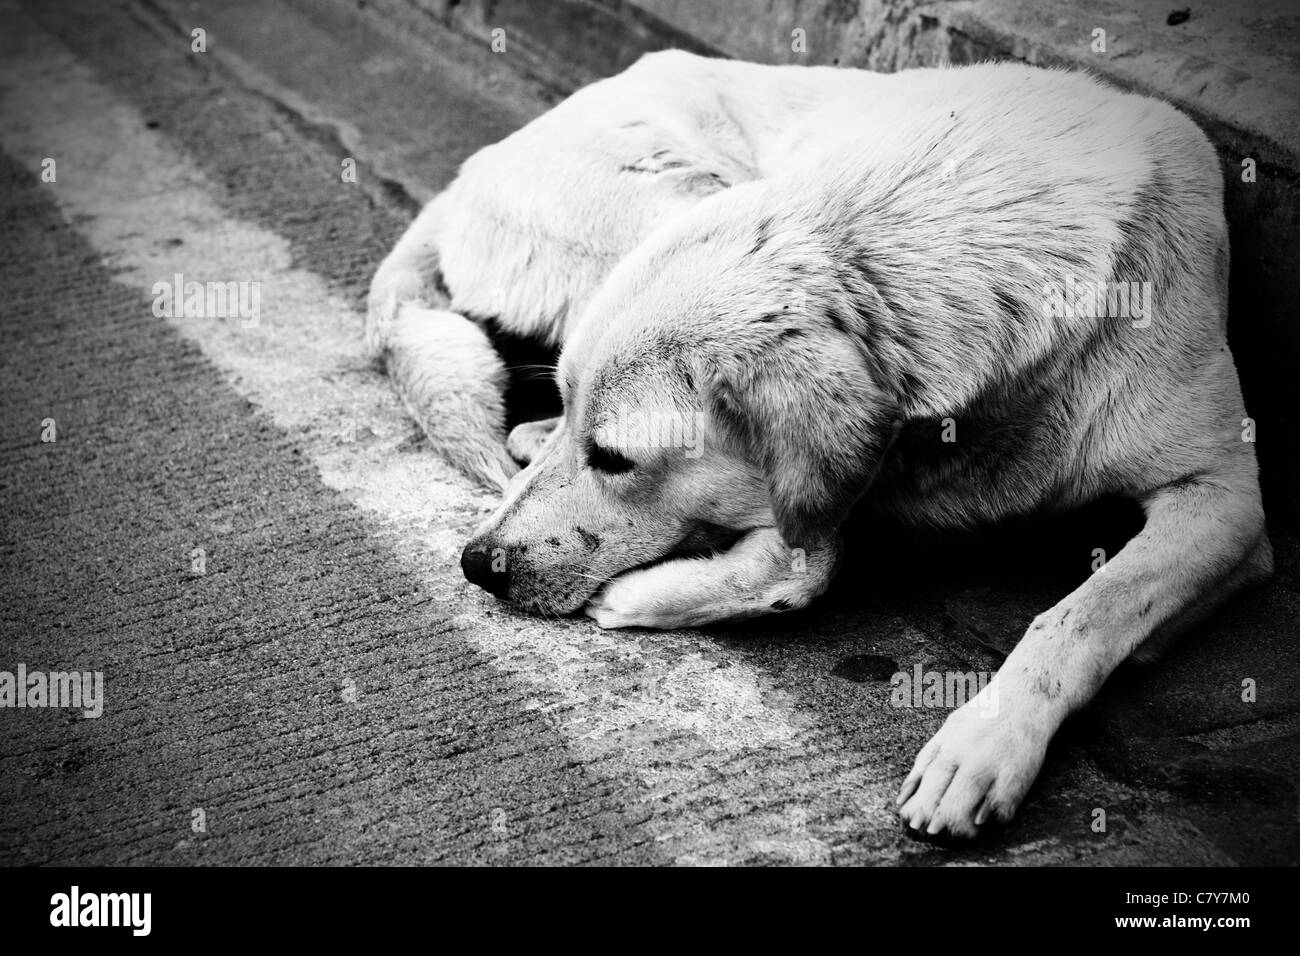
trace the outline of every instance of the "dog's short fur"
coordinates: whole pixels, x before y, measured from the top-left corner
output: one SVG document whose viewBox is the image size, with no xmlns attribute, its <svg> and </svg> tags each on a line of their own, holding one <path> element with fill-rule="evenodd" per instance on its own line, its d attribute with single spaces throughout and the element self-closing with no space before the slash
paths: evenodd
<svg viewBox="0 0 1300 956">
<path fill-rule="evenodd" d="M 828 586 L 841 546 L 836 530 L 855 503 L 923 525 L 960 526 L 1122 494 L 1143 504 L 1146 528 L 1079 588 L 1036 619 L 989 688 L 996 711 L 976 701 L 956 711 L 920 754 L 899 795 L 904 820 L 926 833 L 965 836 L 1015 813 L 1061 720 L 1088 701 L 1119 662 L 1187 626 L 1237 588 L 1271 571 L 1252 444 L 1241 440 L 1245 410 L 1225 335 L 1228 246 L 1217 157 L 1202 132 L 1171 106 L 1109 89 L 1085 75 L 1006 64 L 882 74 L 826 68 L 767 67 L 667 52 L 646 57 L 622 75 L 593 85 L 465 164 L 459 178 L 426 208 L 374 277 L 367 331 L 408 405 L 440 450 L 472 475 L 506 487 L 506 500 L 465 549 L 466 575 L 520 608 L 554 615 L 584 610 L 603 626 L 675 627 L 804 607 Z M 508 331 L 562 347 L 557 373 L 564 417 L 515 429 L 508 446 L 530 465 L 518 475 L 502 440 L 501 366 L 483 332 L 465 316 L 491 317 Z M 1150 292 L 1150 313 L 1106 318 L 1107 304 L 1060 313 L 1060 289 L 1130 282 Z M 723 548 L 708 557 L 678 557 L 684 549 Z"/>
</svg>

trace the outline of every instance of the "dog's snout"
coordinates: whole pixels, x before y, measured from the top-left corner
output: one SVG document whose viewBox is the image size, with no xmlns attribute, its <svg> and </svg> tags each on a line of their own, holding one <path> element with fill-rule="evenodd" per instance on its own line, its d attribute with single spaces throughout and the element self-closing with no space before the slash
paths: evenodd
<svg viewBox="0 0 1300 956">
<path fill-rule="evenodd" d="M 503 549 L 490 547 L 484 543 L 472 541 L 463 550 L 461 558 L 462 571 L 467 580 L 499 598 L 505 598 L 509 587 L 509 575 Z"/>
</svg>

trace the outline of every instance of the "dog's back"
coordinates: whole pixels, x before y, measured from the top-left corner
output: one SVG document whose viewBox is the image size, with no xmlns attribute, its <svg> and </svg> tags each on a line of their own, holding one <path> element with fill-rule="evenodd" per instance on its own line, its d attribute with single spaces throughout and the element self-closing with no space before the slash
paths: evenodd
<svg viewBox="0 0 1300 956">
<path fill-rule="evenodd" d="M 872 497 L 881 506 L 920 521 L 967 523 L 1048 506 L 1071 507 L 1105 492 L 1133 495 L 1229 459 L 1253 474 L 1253 448 L 1239 439 L 1245 412 L 1225 335 L 1228 249 L 1219 166 L 1210 143 L 1191 121 L 1167 104 L 1110 90 L 1085 75 L 992 64 L 959 70 L 914 71 L 881 78 L 879 103 L 826 109 L 809 123 L 819 131 L 852 128 L 852 116 L 879 135 L 845 143 L 843 135 L 813 134 L 798 147 L 796 169 L 771 185 L 790 192 L 792 217 L 818 219 L 840 247 L 836 257 L 862 271 L 883 301 L 885 321 L 866 313 L 858 317 L 865 345 L 898 388 L 906 426 Z"/>
</svg>

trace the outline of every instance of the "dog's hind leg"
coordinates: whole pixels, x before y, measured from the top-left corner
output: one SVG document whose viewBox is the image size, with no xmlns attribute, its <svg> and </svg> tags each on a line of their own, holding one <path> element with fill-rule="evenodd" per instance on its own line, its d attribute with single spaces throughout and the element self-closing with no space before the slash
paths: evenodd
<svg viewBox="0 0 1300 956">
<path fill-rule="evenodd" d="M 402 305 L 387 331 L 386 365 L 392 383 L 407 410 L 442 457 L 466 475 L 495 490 L 503 490 L 518 469 L 501 442 L 505 418 L 504 397 L 507 375 L 504 365 L 483 330 L 457 312 Z"/>
<path fill-rule="evenodd" d="M 912 829 L 934 835 L 969 837 L 989 818 L 1003 823 L 1013 815 L 1038 774 L 1048 743 L 1066 716 L 1088 703 L 1118 664 L 1139 649 L 1154 634 L 1197 619 L 1198 609 L 1219 603 L 1235 589 L 1268 573 L 1271 564 L 1257 480 L 1253 473 L 1242 469 L 1223 474 L 1207 474 L 1166 485 L 1149 494 L 1144 504 L 1148 519 L 1143 530 L 1074 592 L 1036 620 L 978 699 L 955 710 L 932 740 L 922 750 L 899 795 L 900 814 Z"/>
<path fill-rule="evenodd" d="M 381 264 L 370 284 L 365 325 L 365 340 L 368 351 L 375 357 L 382 357 L 390 347 L 393 326 L 402 307 L 409 304 L 417 304 L 440 310 L 449 309 L 449 298 L 444 289 L 440 287 L 438 274 L 439 260 L 436 234 L 439 214 L 437 199 L 425 205 Z"/>
<path fill-rule="evenodd" d="M 719 621 L 777 613 L 805 607 L 824 592 L 830 584 L 840 556 L 839 541 L 812 550 L 790 549 L 775 528 L 760 528 L 750 532 L 728 550 L 709 557 L 673 559 L 617 578 L 586 606 L 585 613 L 605 628 L 641 627 L 665 629 L 699 626 Z"/>
<path fill-rule="evenodd" d="M 440 285 L 436 229 L 439 213 L 437 199 L 426 206 L 382 263 L 371 283 L 364 334 L 370 354 L 382 359 L 400 399 L 440 455 L 461 472 L 493 490 L 502 490 L 518 468 L 504 448 L 506 368 L 483 329 L 464 315 L 451 310 L 446 292 Z"/>
</svg>

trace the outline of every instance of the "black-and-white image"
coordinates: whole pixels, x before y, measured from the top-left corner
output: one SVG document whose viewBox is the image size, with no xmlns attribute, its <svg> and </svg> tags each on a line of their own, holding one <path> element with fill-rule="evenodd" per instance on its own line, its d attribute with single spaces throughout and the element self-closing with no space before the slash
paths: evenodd
<svg viewBox="0 0 1300 956">
<path fill-rule="evenodd" d="M 12 866 L 1290 866 L 1300 862 L 1300 394 L 1300 217 L 1300 8 L 1283 0 L 1183 7 L 1166 2 L 515 0 L 0 0 L 0 153 L 5 241 L 0 264 L 0 863 Z M 40 916 L 54 926 L 148 926 L 148 898 L 113 912 L 71 882 Z M 1250 926 L 1247 901 L 1175 899 L 1157 914 L 1145 896 L 1103 912 Z"/>
</svg>

